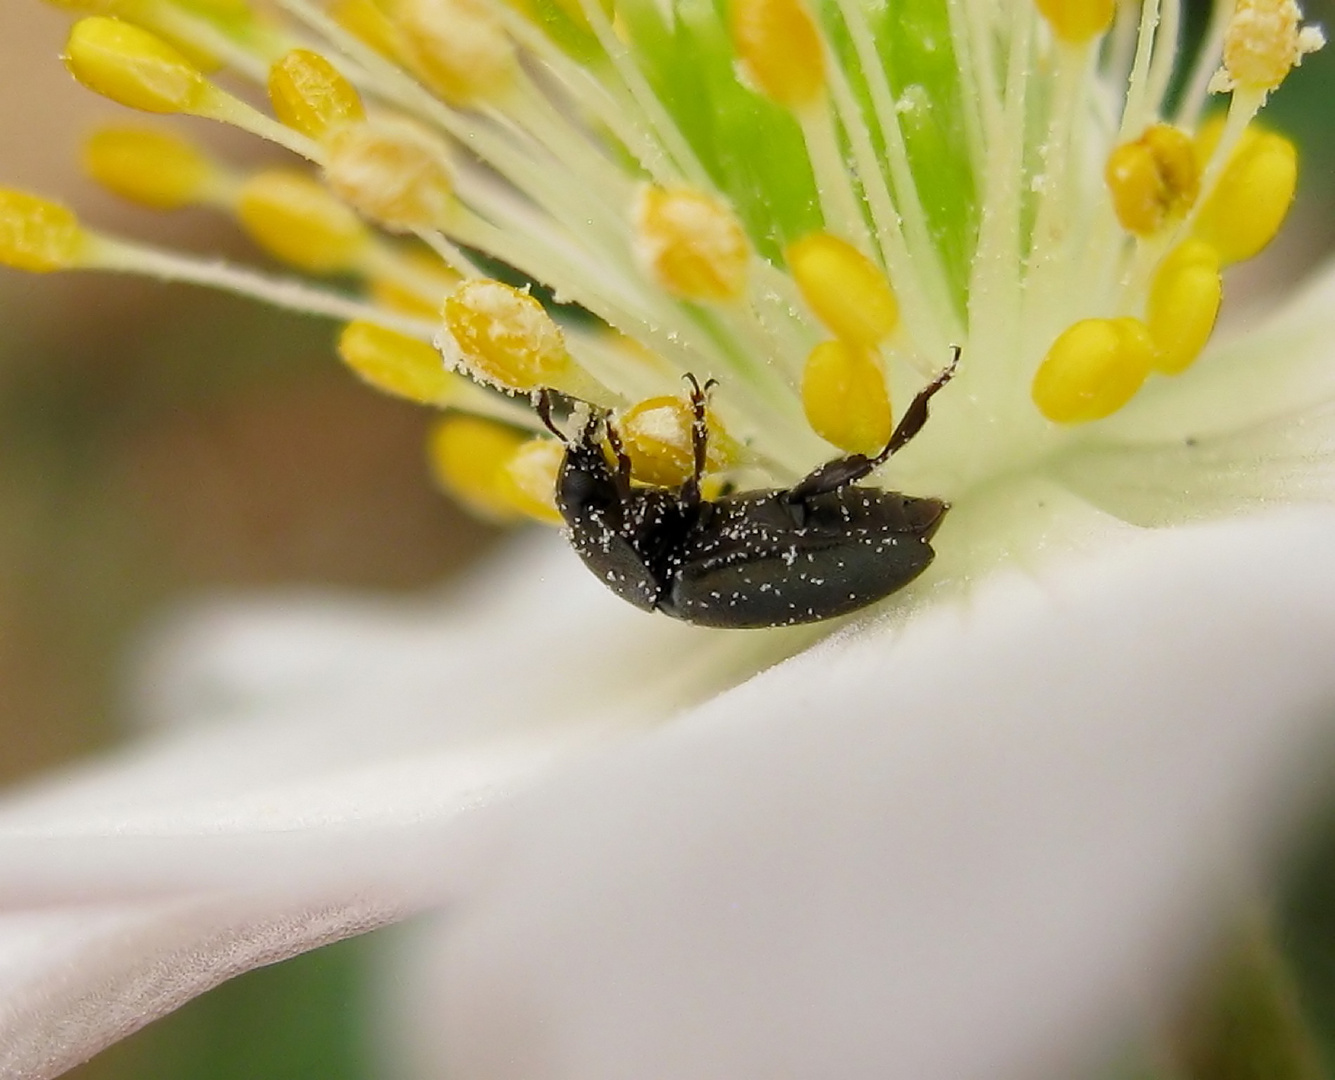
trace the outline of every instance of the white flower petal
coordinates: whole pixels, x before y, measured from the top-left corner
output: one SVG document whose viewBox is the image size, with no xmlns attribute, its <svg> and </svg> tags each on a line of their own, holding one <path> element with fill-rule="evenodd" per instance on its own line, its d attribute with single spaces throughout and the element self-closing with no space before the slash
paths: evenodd
<svg viewBox="0 0 1335 1080">
<path fill-rule="evenodd" d="M 0 1074 L 10 1080 L 44 1080 L 60 1073 L 231 976 L 373 928 L 403 914 L 393 901 L 364 896 L 340 905 L 306 907 L 293 905 L 280 897 L 234 896 L 183 900 L 136 906 L 97 905 L 0 915 Z"/>
<path fill-rule="evenodd" d="M 1118 415 L 1090 428 L 1087 436 L 1051 465 L 1052 474 L 1071 489 L 1107 511 L 1135 524 L 1156 526 L 1237 513 L 1240 509 L 1274 505 L 1278 500 L 1330 499 L 1335 493 L 1335 264 L 1331 264 L 1283 309 L 1210 348 L 1188 372 L 1170 379 L 1158 378 Z"/>
<path fill-rule="evenodd" d="M 457 886 L 458 846 L 479 812 L 567 757 L 661 719 L 681 697 L 706 693 L 718 678 L 738 676 L 719 661 L 756 662 L 755 650 L 715 649 L 708 664 L 693 663 L 687 648 L 703 640 L 681 626 L 637 612 L 608 593 L 562 544 L 548 543 L 475 578 L 455 608 L 381 606 L 369 620 L 365 605 L 334 604 L 325 598 L 293 613 L 283 603 L 196 620 L 172 650 L 184 674 L 169 679 L 157 707 L 179 709 L 189 722 L 165 727 L 156 739 L 7 800 L 0 817 L 0 1076 L 51 1076 L 233 974 L 439 903 Z"/>
<path fill-rule="evenodd" d="M 1099 1039 L 1125 1035 L 1155 1006 L 1216 917 L 1236 898 L 1312 770 L 1328 764 L 1325 724 L 1335 693 L 1335 513 L 1325 508 L 1149 534 L 1109 556 L 1032 579 L 1000 574 L 966 605 L 932 610 L 894 636 L 853 636 L 806 653 L 638 741 L 624 744 L 513 804 L 510 829 L 482 848 L 490 884 L 452 911 L 443 954 L 421 955 L 428 983 L 407 988 L 453 1077 L 703 1080 L 777 1076 L 936 1080 L 1048 1075 Z"/>
<path fill-rule="evenodd" d="M 164 698 L 194 720 L 147 743 L 12 797 L 0 809 L 0 908 L 292 879 L 305 873 L 325 886 L 423 875 L 420 852 L 438 849 L 457 818 L 511 792 L 562 757 L 662 718 L 676 700 L 710 690 L 709 671 L 681 678 L 700 639 L 682 626 L 635 611 L 595 581 L 562 543 L 551 543 L 538 559 L 504 559 L 469 590 L 485 597 L 528 590 L 528 607 L 499 598 L 499 610 L 484 614 L 465 598 L 458 609 L 382 608 L 372 620 L 357 605 L 338 609 L 326 601 L 294 614 L 281 607 L 199 621 L 175 654 L 188 676 L 172 681 Z M 293 675 L 284 681 L 281 657 L 293 659 Z M 323 623 L 317 634 L 302 636 L 317 614 Z M 589 695 L 591 675 L 601 692 Z"/>
</svg>

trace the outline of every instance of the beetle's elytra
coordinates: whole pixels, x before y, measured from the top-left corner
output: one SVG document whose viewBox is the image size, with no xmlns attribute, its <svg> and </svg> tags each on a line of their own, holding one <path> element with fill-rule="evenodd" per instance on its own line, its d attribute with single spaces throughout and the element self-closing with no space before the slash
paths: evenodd
<svg viewBox="0 0 1335 1080">
<path fill-rule="evenodd" d="M 644 610 L 654 610 L 696 624 L 724 628 L 764 628 L 820 621 L 856 611 L 901 589 L 925 570 L 935 556 L 930 542 L 949 508 L 946 502 L 856 485 L 917 435 L 927 418 L 929 400 L 951 379 L 960 356 L 957 347 L 951 364 L 915 397 L 884 448 L 873 457 L 857 454 L 827 462 L 789 489 L 763 489 L 706 499 L 700 494 L 707 447 L 706 393 L 691 376 L 693 475 L 678 489 L 632 487 L 629 462 L 616 431 L 604 415 L 592 413 L 577 438 L 566 438 L 551 421 L 551 396 L 544 391 L 538 404 L 542 420 L 567 446 L 557 479 L 556 503 L 568 527 L 568 539 L 588 568 L 619 596 Z M 615 468 L 604 452 L 598 435 L 605 430 L 615 458 Z"/>
</svg>

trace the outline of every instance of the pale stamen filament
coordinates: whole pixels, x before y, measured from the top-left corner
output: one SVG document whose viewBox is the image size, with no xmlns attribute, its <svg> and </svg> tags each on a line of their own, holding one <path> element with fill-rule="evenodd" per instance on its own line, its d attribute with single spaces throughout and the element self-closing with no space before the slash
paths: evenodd
<svg viewBox="0 0 1335 1080">
<path fill-rule="evenodd" d="M 1197 124 L 1209 94 L 1209 85 L 1219 65 L 1223 50 L 1223 44 L 1230 20 L 1233 7 L 1231 0 L 1215 0 L 1211 7 L 1210 19 L 1192 66 L 1191 73 L 1177 111 L 1175 122 L 1185 128 L 1192 128 Z"/>
<path fill-rule="evenodd" d="M 908 158 L 898 112 L 882 65 L 877 62 L 874 43 L 861 8 L 852 0 L 839 0 L 839 7 L 866 78 L 878 128 L 885 146 L 886 160 L 899 200 L 892 201 L 863 117 L 840 65 L 831 64 L 831 91 L 846 129 L 852 132 L 851 144 L 872 215 L 882 258 L 903 298 L 908 333 L 924 352 L 922 375 L 931 375 L 937 370 L 926 357 L 944 355 L 949 342 L 963 333 L 921 200 Z"/>
<path fill-rule="evenodd" d="M 1162 115 L 1165 95 L 1177 63 L 1180 46 L 1181 0 L 1160 0 L 1160 18 L 1156 33 L 1154 51 L 1147 80 L 1146 97 L 1146 107 L 1151 122 Z"/>
<path fill-rule="evenodd" d="M 334 292 L 317 288 L 291 278 L 277 278 L 218 260 L 206 260 L 115 238 L 98 237 L 88 264 L 92 268 L 154 277 L 164 281 L 195 284 L 252 298 L 280 308 L 347 321 L 363 320 L 422 341 L 431 342 L 437 328 L 434 322 L 401 314 Z"/>
<path fill-rule="evenodd" d="M 1153 120 L 1152 111 L 1158 103 L 1150 101 L 1148 92 L 1149 72 L 1159 21 L 1159 0 L 1144 0 L 1140 18 L 1135 57 L 1128 82 L 1128 89 L 1117 141 L 1123 141 L 1133 138 Z"/>
</svg>

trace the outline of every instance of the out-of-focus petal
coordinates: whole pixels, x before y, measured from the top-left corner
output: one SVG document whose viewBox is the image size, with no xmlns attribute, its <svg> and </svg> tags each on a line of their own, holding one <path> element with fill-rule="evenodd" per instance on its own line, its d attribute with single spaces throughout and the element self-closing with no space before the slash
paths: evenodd
<svg viewBox="0 0 1335 1080">
<path fill-rule="evenodd" d="M 1235 514 L 1242 508 L 1272 506 L 1278 501 L 1329 500 L 1335 495 L 1335 287 L 1334 262 L 1283 309 L 1234 332 L 1181 376 L 1155 380 L 1131 405 L 1103 424 L 1091 426 L 1088 436 L 1051 464 L 1051 475 L 1108 512 L 1136 524 L 1156 526 Z"/>
<path fill-rule="evenodd" d="M 564 760 L 661 720 L 678 702 L 702 696 L 760 661 L 754 646 L 697 651 L 701 633 L 634 610 L 592 578 L 565 545 L 549 542 L 496 561 L 443 606 L 336 603 L 326 596 L 290 606 L 281 601 L 196 616 L 176 629 L 168 657 L 151 666 L 145 696 L 161 716 L 174 711 L 183 722 L 163 725 L 152 740 L 8 798 L 0 814 L 0 1075 L 25 1078 L 53 1075 L 231 975 L 443 902 L 458 887 L 456 848 L 480 813 Z"/>
<path fill-rule="evenodd" d="M 375 927 L 403 914 L 393 900 L 367 895 L 337 905 L 297 906 L 279 896 L 236 895 L 138 905 L 97 905 L 0 914 L 0 1074 L 10 1080 L 46 1080 L 74 1066 L 101 1049 L 233 975 Z"/>
<path fill-rule="evenodd" d="M 452 911 L 438 950 L 419 949 L 420 976 L 399 997 L 420 1018 L 418 1050 L 446 1075 L 494 1080 L 722 1080 L 766 1076 L 941 1080 L 1049 1075 L 1129 1032 L 1152 1010 L 1255 870 L 1326 755 L 1335 684 L 1335 512 L 1307 509 L 1147 535 L 1100 560 L 1051 569 L 1041 580 L 1001 573 L 967 603 L 934 609 L 891 635 L 846 636 L 788 662 L 638 741 L 623 744 L 532 792 L 490 820 L 503 831 L 477 849 L 476 871 L 489 883 Z"/>
<path fill-rule="evenodd" d="M 13 795 L 0 806 L 0 907 L 133 897 L 199 888 L 240 887 L 309 877 L 319 888 L 424 875 L 422 852 L 438 849 L 458 818 L 514 790 L 566 755 L 661 718 L 674 702 L 660 678 L 679 681 L 678 696 L 709 692 L 708 679 L 684 680 L 686 628 L 639 613 L 604 590 L 562 544 L 500 561 L 452 608 L 343 606 L 325 600 L 297 612 L 277 604 L 241 615 L 204 616 L 180 633 L 175 655 L 183 673 L 165 687 L 162 707 L 175 706 L 188 722 L 114 756 Z M 522 590 L 549 603 L 521 606 L 505 598 Z M 293 634 L 294 625 L 315 623 L 324 623 L 315 635 Z M 497 610 L 481 614 L 493 595 Z"/>
</svg>

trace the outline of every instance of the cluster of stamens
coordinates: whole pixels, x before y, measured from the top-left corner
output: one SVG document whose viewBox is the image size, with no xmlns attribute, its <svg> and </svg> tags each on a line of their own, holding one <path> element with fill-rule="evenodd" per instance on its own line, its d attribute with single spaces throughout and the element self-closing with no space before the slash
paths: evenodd
<svg viewBox="0 0 1335 1080">
<path fill-rule="evenodd" d="M 1291 0 L 1223 0 L 1189 73 L 1175 70 L 1180 0 L 1033 0 L 1033 5 L 963 0 L 917 5 L 923 25 L 893 26 L 881 9 L 853 0 L 730 0 L 727 15 L 639 0 L 275 0 L 281 19 L 240 0 L 52 0 L 76 13 L 64 60 L 83 85 L 134 110 L 211 117 L 291 150 L 293 167 L 238 172 L 172 132 L 131 126 L 96 132 L 84 146 L 87 173 L 120 196 L 160 210 L 200 204 L 228 214 L 272 259 L 309 277 L 354 280 L 353 291 L 188 257 L 85 228 L 65 206 L 24 193 L 0 190 L 0 261 L 32 272 L 82 268 L 142 273 L 225 288 L 343 321 L 338 354 L 376 388 L 444 410 L 428 449 L 441 483 L 493 517 L 558 521 L 551 496 L 562 450 L 529 406 L 544 389 L 609 412 L 638 482 L 676 487 L 691 474 L 688 372 L 719 383 L 709 415 L 709 469 L 757 486 L 785 484 L 836 453 L 876 454 L 893 429 L 892 384 L 913 392 L 963 346 L 958 380 L 938 404 L 951 439 L 985 439 L 1006 428 L 1045 448 L 1053 432 L 1113 415 L 1152 377 L 1184 372 L 1205 349 L 1221 306 L 1227 266 L 1254 256 L 1278 231 L 1296 189 L 1294 145 L 1253 122 L 1267 95 L 1320 39 Z M 1232 94 L 1228 110 L 1206 113 L 1210 92 Z M 958 470 L 939 480 L 962 489 L 981 478 Z M 562 306 L 543 303 L 525 282 L 546 287 Z"/>
</svg>

